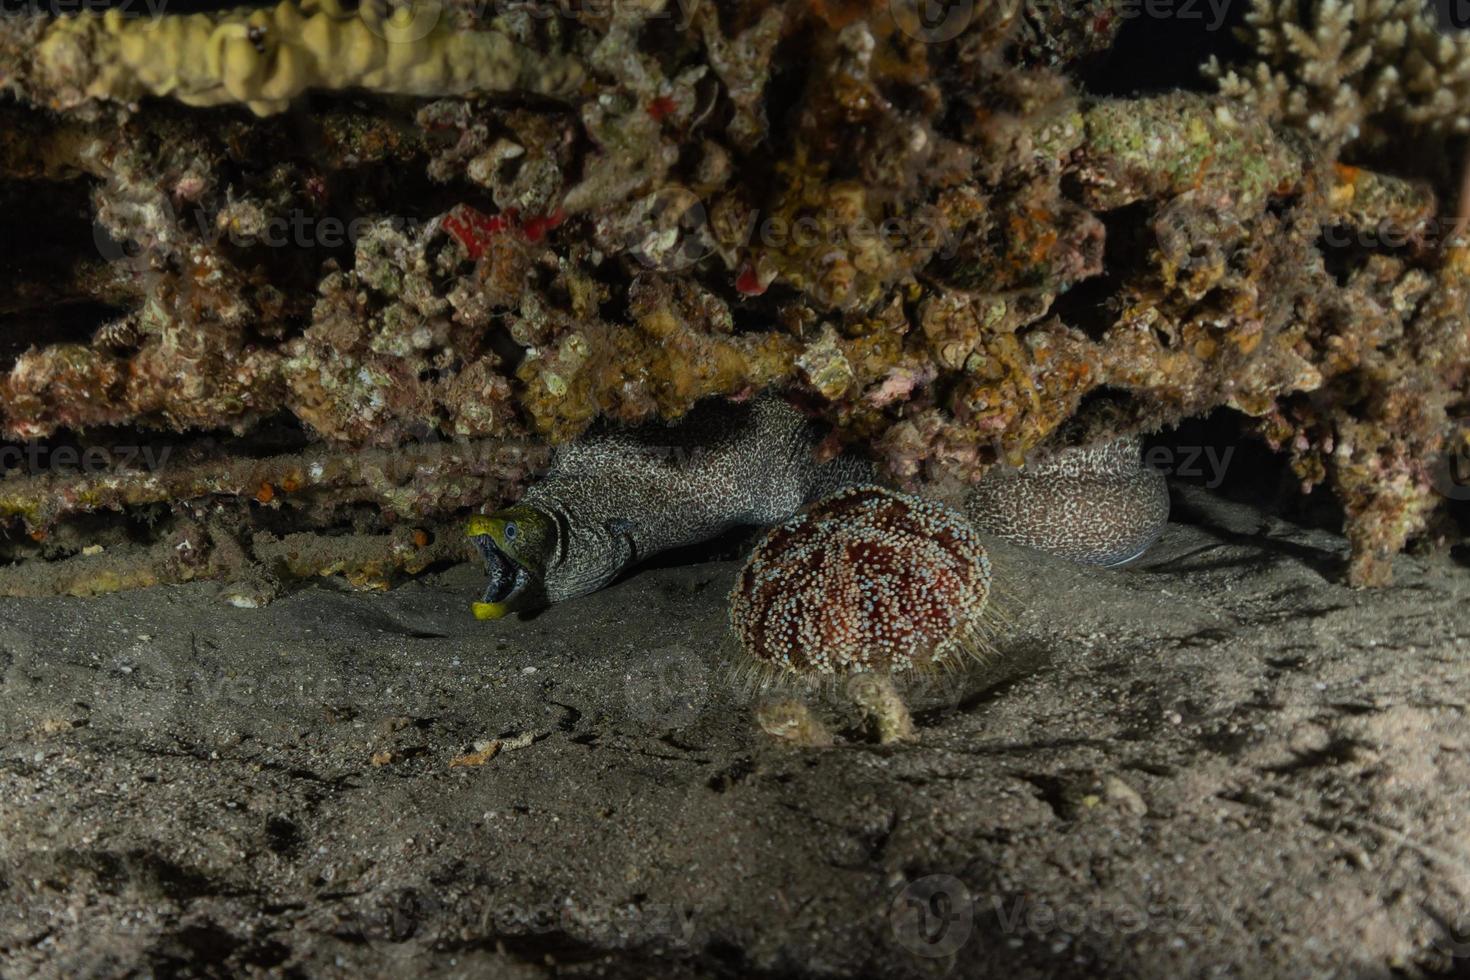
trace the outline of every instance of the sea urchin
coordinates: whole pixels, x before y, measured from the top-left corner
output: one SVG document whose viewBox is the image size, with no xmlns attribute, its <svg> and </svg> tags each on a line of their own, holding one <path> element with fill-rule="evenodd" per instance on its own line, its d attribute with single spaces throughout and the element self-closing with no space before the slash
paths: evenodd
<svg viewBox="0 0 1470 980">
<path fill-rule="evenodd" d="M 844 490 L 768 532 L 748 561 L 731 596 L 730 621 L 741 647 L 763 674 L 814 680 L 862 675 L 849 689 L 877 717 L 886 742 L 913 732 L 889 681 L 892 674 L 952 665 L 985 649 L 991 586 L 990 560 L 976 533 L 961 515 L 941 503 L 874 486 L 858 486 Z"/>
</svg>

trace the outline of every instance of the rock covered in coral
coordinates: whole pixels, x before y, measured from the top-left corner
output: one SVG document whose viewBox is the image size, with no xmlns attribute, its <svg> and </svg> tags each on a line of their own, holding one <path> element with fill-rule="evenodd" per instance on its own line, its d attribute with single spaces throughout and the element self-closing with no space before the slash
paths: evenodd
<svg viewBox="0 0 1470 980">
<path fill-rule="evenodd" d="M 0 228 L 37 241 L 1 289 L 0 425 L 9 440 L 162 440 L 209 459 L 220 437 L 253 459 L 474 444 L 516 459 L 490 493 L 511 502 L 551 445 L 575 440 L 595 424 L 677 420 L 701 400 L 775 389 L 831 428 L 820 454 L 863 453 L 905 486 L 962 491 L 993 467 L 1066 448 L 1079 420 L 1094 438 L 1127 437 L 1228 408 L 1289 457 L 1304 486 L 1326 485 L 1343 501 L 1354 546 L 1353 581 L 1382 581 L 1392 554 L 1436 525 L 1435 472 L 1466 402 L 1465 258 L 1440 242 L 1456 193 L 1442 137 L 1461 128 L 1460 38 L 1437 40 L 1401 0 L 1357 0 L 1255 8 L 1252 24 L 1275 95 L 1241 81 L 1220 90 L 1103 99 L 1078 89 L 1074 67 L 1105 50 L 1119 31 L 1115 4 L 1082 26 L 980 4 L 942 30 L 904 16 L 905 4 L 700 4 L 696 10 L 658 1 L 601 8 L 450 6 L 412 43 L 380 45 L 409 15 L 367 3 L 351 16 L 329 4 L 132 19 L 15 17 L 0 21 L 0 125 L 17 137 L 0 145 Z M 237 479 L 211 492 L 165 465 L 154 490 L 122 470 L 111 495 L 125 520 L 151 520 L 157 505 L 204 506 L 247 540 L 257 531 L 393 534 L 399 522 L 464 516 L 463 467 L 425 470 L 426 492 L 377 514 L 365 506 L 296 507 L 289 493 L 266 504 Z M 83 481 L 52 473 L 25 484 L 9 558 L 34 557 L 32 534 L 48 535 L 53 558 L 92 504 Z M 1384 136 L 1432 135 L 1410 166 L 1374 150 Z M 1395 54 L 1407 100 L 1387 99 Z M 143 31 L 159 41 L 146 64 L 135 55 Z"/>
</svg>

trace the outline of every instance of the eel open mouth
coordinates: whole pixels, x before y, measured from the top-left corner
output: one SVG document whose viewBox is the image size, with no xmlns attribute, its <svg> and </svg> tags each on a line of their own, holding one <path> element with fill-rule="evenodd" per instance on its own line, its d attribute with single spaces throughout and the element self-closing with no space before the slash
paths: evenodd
<svg viewBox="0 0 1470 980">
<path fill-rule="evenodd" d="M 498 548 L 489 535 L 478 535 L 471 538 L 485 562 L 489 580 L 481 601 L 473 604 L 473 611 L 477 619 L 499 619 L 513 610 L 514 601 L 526 591 L 534 579 L 530 571 L 517 563 Z"/>
</svg>

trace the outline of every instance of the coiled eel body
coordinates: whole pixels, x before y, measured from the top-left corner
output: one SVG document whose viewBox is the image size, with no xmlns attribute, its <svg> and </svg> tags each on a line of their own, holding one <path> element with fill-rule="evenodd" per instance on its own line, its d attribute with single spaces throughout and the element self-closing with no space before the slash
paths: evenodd
<svg viewBox="0 0 1470 980">
<path fill-rule="evenodd" d="M 736 526 L 780 524 L 808 505 L 849 486 L 874 481 L 869 463 L 846 456 L 820 463 L 814 454 L 823 432 L 783 400 L 765 397 L 744 403 L 717 400 L 703 403 L 677 424 L 600 432 L 558 450 L 550 469 L 515 506 L 470 520 L 468 532 L 485 561 L 490 583 L 473 609 L 478 618 L 491 619 L 580 596 L 605 587 L 627 568 L 660 552 L 709 540 Z M 1115 566 L 1136 558 L 1158 537 L 1168 517 L 1168 496 L 1162 475 L 1139 464 L 1140 440 L 1127 437 L 1092 448 L 1068 450 L 1020 471 L 993 471 L 967 495 L 964 510 L 978 530 L 1086 563 Z"/>
</svg>

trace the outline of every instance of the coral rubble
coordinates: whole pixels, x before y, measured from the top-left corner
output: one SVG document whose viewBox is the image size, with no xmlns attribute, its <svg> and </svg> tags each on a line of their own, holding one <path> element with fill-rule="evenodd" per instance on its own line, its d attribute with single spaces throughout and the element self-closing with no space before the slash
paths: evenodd
<svg viewBox="0 0 1470 980">
<path fill-rule="evenodd" d="M 822 453 L 863 452 L 899 483 L 957 493 L 989 469 L 1087 441 L 1135 435 L 1227 408 L 1288 457 L 1304 488 L 1324 484 L 1341 500 L 1354 550 L 1349 578 L 1362 585 L 1386 580 L 1391 556 L 1419 535 L 1445 536 L 1443 457 L 1465 450 L 1468 253 L 1450 237 L 1457 179 L 1448 155 L 1470 115 L 1466 40 L 1438 31 L 1412 0 L 1256 1 L 1248 21 L 1255 62 L 1207 65 L 1195 90 L 1103 97 L 1087 88 L 1123 28 L 1119 3 L 1094 3 L 1083 21 L 984 4 L 935 26 L 905 15 L 905 4 L 799 2 L 554 4 L 402 6 L 288 0 L 274 7 L 195 14 L 18 15 L 0 21 L 0 223 L 29 244 L 0 281 L 0 418 L 8 473 L 0 485 L 12 590 L 92 591 L 153 581 L 350 571 L 365 583 L 409 567 L 400 537 L 516 498 L 557 445 L 598 423 L 681 418 L 698 400 L 774 389 L 833 428 Z M 69 469 L 16 462 L 62 449 L 96 451 L 97 465 Z M 130 537 L 134 560 L 79 554 L 106 532 Z M 168 448 L 152 467 L 119 461 L 129 447 Z M 215 556 L 181 570 L 166 550 Z"/>
</svg>

